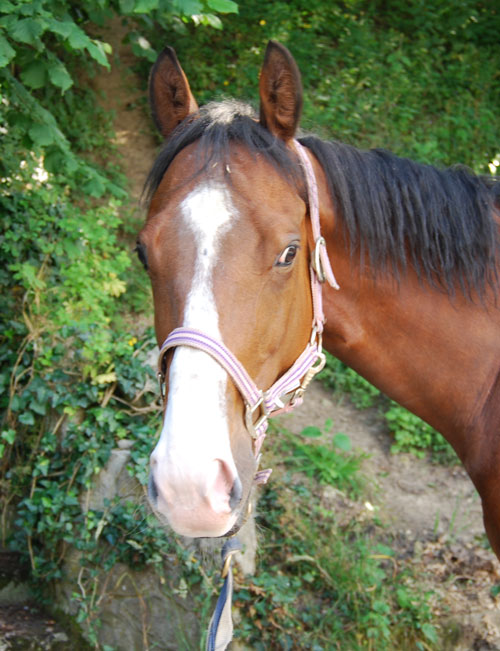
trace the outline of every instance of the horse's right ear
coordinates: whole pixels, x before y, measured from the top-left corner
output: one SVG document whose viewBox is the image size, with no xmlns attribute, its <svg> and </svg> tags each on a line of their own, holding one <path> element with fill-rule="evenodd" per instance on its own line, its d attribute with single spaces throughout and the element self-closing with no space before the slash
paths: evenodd
<svg viewBox="0 0 500 651">
<path fill-rule="evenodd" d="M 302 107 L 302 87 L 300 73 L 293 57 L 286 47 L 272 40 L 268 44 L 263 65 L 260 76 L 259 86 L 260 96 L 260 123 L 276 136 L 286 142 L 293 138 L 299 125 Z"/>
<path fill-rule="evenodd" d="M 160 54 L 153 67 L 149 79 L 149 96 L 152 116 L 156 126 L 162 135 L 167 139 L 176 126 L 189 115 L 197 111 L 198 106 L 191 92 L 187 78 L 181 67 L 173 48 L 167 46 Z"/>
</svg>

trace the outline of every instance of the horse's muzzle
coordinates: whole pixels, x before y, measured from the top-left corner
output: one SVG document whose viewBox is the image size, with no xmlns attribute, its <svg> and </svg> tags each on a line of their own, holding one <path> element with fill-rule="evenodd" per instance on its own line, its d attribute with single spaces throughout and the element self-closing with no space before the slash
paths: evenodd
<svg viewBox="0 0 500 651">
<path fill-rule="evenodd" d="M 218 537 L 226 534 L 235 526 L 240 514 L 243 492 L 242 483 L 238 476 L 234 476 L 227 464 L 215 458 L 205 474 L 195 478 L 179 478 L 161 471 L 153 459 L 148 488 L 149 499 L 155 511 L 165 517 L 174 531 L 181 535 L 192 537 Z"/>
</svg>

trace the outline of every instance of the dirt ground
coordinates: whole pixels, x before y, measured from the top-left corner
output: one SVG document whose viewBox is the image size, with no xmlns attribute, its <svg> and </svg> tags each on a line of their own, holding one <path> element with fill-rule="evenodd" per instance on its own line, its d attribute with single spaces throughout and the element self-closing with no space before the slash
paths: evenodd
<svg viewBox="0 0 500 651">
<path fill-rule="evenodd" d="M 116 135 L 115 143 L 120 157 L 118 161 L 122 168 L 128 181 L 133 203 L 129 208 L 133 210 L 136 217 L 142 217 L 143 211 L 139 204 L 143 186 L 159 148 L 159 141 L 156 137 L 146 107 L 147 93 L 145 89 L 146 79 L 139 79 L 132 69 L 137 62 L 129 46 L 122 43 L 127 33 L 127 28 L 117 18 L 99 32 L 99 38 L 112 45 L 111 68 L 108 72 L 103 68 L 90 82 L 99 95 L 99 104 L 114 115 L 113 123 Z"/>
</svg>

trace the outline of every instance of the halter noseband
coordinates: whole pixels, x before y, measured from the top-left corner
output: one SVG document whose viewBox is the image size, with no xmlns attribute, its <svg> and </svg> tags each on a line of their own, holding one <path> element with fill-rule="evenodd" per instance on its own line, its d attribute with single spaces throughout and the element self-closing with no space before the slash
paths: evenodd
<svg viewBox="0 0 500 651">
<path fill-rule="evenodd" d="M 260 451 L 268 426 L 268 418 L 291 410 L 302 403 L 304 392 L 313 378 L 325 365 L 325 356 L 322 350 L 322 333 L 325 320 L 323 309 L 321 284 L 326 282 L 335 289 L 339 289 L 328 258 L 325 239 L 321 236 L 319 214 L 318 189 L 312 165 L 302 145 L 295 140 L 294 145 L 303 166 L 307 185 L 310 217 L 315 245 L 311 256 L 310 275 L 313 309 L 313 320 L 311 337 L 305 349 L 292 366 L 266 391 L 259 390 L 243 366 L 222 341 L 215 339 L 199 330 L 182 327 L 173 329 L 160 348 L 158 376 L 162 398 L 165 399 L 163 388 L 165 379 L 162 367 L 162 362 L 165 354 L 169 349 L 179 346 L 186 346 L 200 349 L 215 359 L 227 372 L 240 392 L 245 405 L 245 420 L 246 426 L 254 442 L 254 453 L 258 462 L 260 455 Z M 259 483 L 264 483 L 269 478 L 270 470 L 264 470 L 256 473 L 255 480 Z M 288 397 L 286 404 L 281 400 Z"/>
</svg>

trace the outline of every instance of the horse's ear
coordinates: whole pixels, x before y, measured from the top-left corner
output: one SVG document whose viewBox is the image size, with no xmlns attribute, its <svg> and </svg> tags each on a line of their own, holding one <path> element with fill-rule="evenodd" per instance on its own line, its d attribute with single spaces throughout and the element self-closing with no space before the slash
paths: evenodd
<svg viewBox="0 0 500 651">
<path fill-rule="evenodd" d="M 302 109 L 302 87 L 300 73 L 294 59 L 288 49 L 274 41 L 269 41 L 266 51 L 263 65 L 260 76 L 259 88 L 260 92 L 260 123 L 275 135 L 283 140 L 287 141 L 293 138 L 298 127 Z"/>
<path fill-rule="evenodd" d="M 156 126 L 162 135 L 167 138 L 176 126 L 186 117 L 197 110 L 198 106 L 191 92 L 187 78 L 181 67 L 173 48 L 167 46 L 159 55 L 151 71 L 149 82 L 149 96 L 152 115 Z"/>
</svg>

